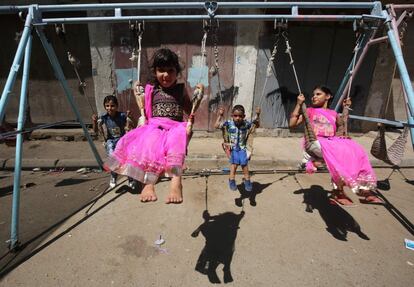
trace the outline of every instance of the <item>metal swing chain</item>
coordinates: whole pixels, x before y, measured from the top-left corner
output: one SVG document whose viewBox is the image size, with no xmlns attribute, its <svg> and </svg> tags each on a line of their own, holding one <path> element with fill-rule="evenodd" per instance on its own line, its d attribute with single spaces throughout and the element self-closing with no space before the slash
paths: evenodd
<svg viewBox="0 0 414 287">
<path fill-rule="evenodd" d="M 285 41 L 286 47 L 285 53 L 289 54 L 290 62 L 289 64 L 293 67 L 292 68 L 296 82 L 297 88 L 299 92 L 299 94 L 302 94 L 302 92 L 298 78 L 296 70 L 294 63 L 293 57 L 291 51 L 291 46 L 290 46 L 287 32 L 283 31 L 285 32 L 282 32 L 282 37 L 283 37 Z"/>
<path fill-rule="evenodd" d="M 63 24 L 55 24 L 55 31 L 58 36 L 58 37 L 62 39 L 63 46 L 65 47 L 67 55 L 67 58 L 70 64 L 72 65 L 76 75 L 79 82 L 79 88 L 83 89 L 82 90 L 82 93 L 84 96 L 93 114 L 95 114 L 95 110 L 93 107 L 86 94 L 86 82 L 82 80 L 78 70 L 81 64 L 79 59 L 74 56 L 69 49 L 68 46 L 66 38 L 66 32 L 65 25 Z"/>
<path fill-rule="evenodd" d="M 272 73 L 272 65 L 274 62 L 276 58 L 278 45 L 280 38 L 281 31 L 280 33 L 280 31 L 276 34 L 276 38 L 271 55 L 269 59 L 266 71 L 266 76 L 265 81 L 263 85 L 262 91 L 259 103 L 259 107 L 262 107 L 263 100 L 267 83 Z"/>
<path fill-rule="evenodd" d="M 131 67 L 136 60 L 137 62 L 137 79 L 139 82 L 140 78 L 141 62 L 142 42 L 142 38 L 144 31 L 144 23 L 138 22 L 134 23 L 136 24 L 130 24 L 130 28 L 133 35 L 134 41 L 134 45 L 131 58 L 130 57 L 131 63 Z M 131 94 L 132 93 L 129 93 L 128 98 L 128 103 L 127 110 L 130 110 Z M 132 81 L 133 75 L 133 71 L 131 68 L 131 90 L 132 92 L 133 84 L 133 79 Z"/>
<path fill-rule="evenodd" d="M 204 21 L 203 24 L 203 29 L 204 33 L 202 38 L 201 45 L 200 54 L 201 52 L 200 65 L 200 75 L 198 81 L 199 82 L 201 82 L 202 76 L 203 76 L 202 73 L 201 67 L 203 67 L 204 63 L 205 60 L 207 55 L 206 46 L 207 39 L 209 30 L 210 30 L 210 26 L 208 26 Z"/>
<path fill-rule="evenodd" d="M 347 100 L 351 99 L 351 95 L 350 97 L 355 67 L 356 63 L 356 59 L 361 46 L 362 40 L 364 36 L 361 33 L 357 39 L 354 49 L 353 53 L 354 53 L 352 61 L 352 69 L 350 72 L 350 77 L 348 87 L 346 100 Z M 348 123 L 349 111 L 352 110 L 349 106 L 350 105 L 345 105 L 342 114 L 344 129 L 344 136 L 348 138 Z"/>
<path fill-rule="evenodd" d="M 320 151 L 320 147 L 317 143 L 317 139 L 310 122 L 306 109 L 305 102 L 301 106 L 301 111 L 304 118 L 305 124 L 305 150 L 310 154 L 315 157 L 320 158 L 321 156 Z M 299 81 L 294 63 L 293 57 L 291 51 L 292 49 L 289 43 L 288 35 L 286 31 L 282 32 L 282 37 L 284 38 L 286 47 L 285 54 L 286 52 L 289 56 L 290 61 L 296 82 L 297 88 L 300 95 L 302 92 Z"/>
<path fill-rule="evenodd" d="M 219 23 L 217 19 L 216 21 L 216 25 L 212 26 L 213 34 L 212 32 L 213 45 L 214 61 L 214 65 L 213 76 L 217 74 L 218 86 L 218 95 L 220 99 L 220 104 L 222 104 L 223 100 L 222 93 L 220 77 L 219 68 L 219 58 L 218 39 L 218 33 Z"/>
</svg>

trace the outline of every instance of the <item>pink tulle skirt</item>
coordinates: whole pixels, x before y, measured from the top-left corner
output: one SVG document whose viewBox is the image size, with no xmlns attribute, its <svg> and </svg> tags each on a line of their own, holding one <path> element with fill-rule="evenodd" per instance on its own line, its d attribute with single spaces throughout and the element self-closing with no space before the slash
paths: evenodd
<svg viewBox="0 0 414 287">
<path fill-rule="evenodd" d="M 351 139 L 336 137 L 318 137 L 318 141 L 320 142 L 324 160 L 334 183 L 339 186 L 346 185 L 356 192 L 360 189 L 372 190 L 376 188 L 377 179 L 369 160 L 368 156 L 363 147 Z"/>
<path fill-rule="evenodd" d="M 182 174 L 187 145 L 186 122 L 178 122 L 167 118 L 157 117 L 155 118 L 150 118 L 146 124 L 129 132 L 121 138 L 117 144 L 115 151 L 111 154 L 105 164 L 105 168 L 120 174 L 126 175 L 146 184 L 155 184 L 161 174 L 178 176 Z"/>
</svg>

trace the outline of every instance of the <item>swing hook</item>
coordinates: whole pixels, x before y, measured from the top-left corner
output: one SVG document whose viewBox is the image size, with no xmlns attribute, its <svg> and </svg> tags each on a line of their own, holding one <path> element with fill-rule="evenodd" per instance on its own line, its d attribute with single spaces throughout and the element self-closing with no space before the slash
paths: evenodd
<svg viewBox="0 0 414 287">
<path fill-rule="evenodd" d="M 278 35 L 280 35 L 287 30 L 288 26 L 288 20 L 283 18 L 279 20 L 277 19 L 274 20 L 274 30 L 277 31 L 278 31 Z"/>
<path fill-rule="evenodd" d="M 215 17 L 215 13 L 218 7 L 218 3 L 214 1 L 207 1 L 204 3 L 204 7 L 206 10 L 210 19 L 213 19 Z"/>
</svg>

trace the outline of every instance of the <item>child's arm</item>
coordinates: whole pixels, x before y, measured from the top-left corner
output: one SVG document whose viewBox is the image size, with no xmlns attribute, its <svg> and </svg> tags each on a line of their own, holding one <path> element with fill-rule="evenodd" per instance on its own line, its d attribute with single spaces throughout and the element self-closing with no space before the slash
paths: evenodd
<svg viewBox="0 0 414 287">
<path fill-rule="evenodd" d="M 343 104 L 343 109 L 342 116 L 337 115 L 336 122 L 337 128 L 336 135 L 342 137 L 348 136 L 347 135 L 347 127 L 346 123 L 348 115 L 344 115 L 349 111 L 344 112 L 347 108 L 348 110 L 351 104 L 351 99 L 344 99 Z"/>
<path fill-rule="evenodd" d="M 138 121 L 138 126 L 139 126 L 145 123 L 146 116 L 145 115 L 145 105 L 144 90 L 142 86 L 140 85 L 139 81 L 136 81 L 134 84 L 134 88 L 133 90 L 137 105 L 139 108 L 140 113 L 140 117 Z"/>
<path fill-rule="evenodd" d="M 254 121 L 253 119 L 252 124 L 256 127 L 254 128 L 259 128 L 260 126 L 260 117 L 261 109 L 260 107 L 256 107 L 255 111 L 256 115 Z"/>
<path fill-rule="evenodd" d="M 185 114 L 189 116 L 191 116 L 192 110 L 192 106 L 193 108 L 192 102 L 188 93 L 184 86 L 183 88 L 183 107 L 182 107 Z"/>
<path fill-rule="evenodd" d="M 289 127 L 292 128 L 296 127 L 302 123 L 303 121 L 303 115 L 300 114 L 301 110 L 301 107 L 305 100 L 305 98 L 303 94 L 299 94 L 297 98 L 297 102 L 295 107 L 292 113 L 291 114 L 289 122 Z"/>
<path fill-rule="evenodd" d="M 217 129 L 220 129 L 222 125 L 223 122 L 224 108 L 220 107 L 218 111 L 218 116 L 214 126 L 216 130 Z"/>
<path fill-rule="evenodd" d="M 93 128 L 94 132 L 99 135 L 102 135 L 104 139 L 105 142 L 106 140 L 106 138 L 101 119 L 98 120 L 98 118 L 96 114 L 93 114 L 92 116 Z"/>
</svg>

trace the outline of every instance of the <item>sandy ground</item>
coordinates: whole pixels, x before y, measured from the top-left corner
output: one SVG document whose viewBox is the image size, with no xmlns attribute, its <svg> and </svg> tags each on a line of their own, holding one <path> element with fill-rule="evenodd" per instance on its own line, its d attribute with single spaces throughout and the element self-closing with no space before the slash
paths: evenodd
<svg viewBox="0 0 414 287">
<path fill-rule="evenodd" d="M 414 185 L 414 169 L 405 169 L 393 172 L 388 181 L 383 181 L 391 174 L 391 169 L 377 169 L 380 191 L 387 203 L 385 206 L 359 204 L 357 196 L 351 195 L 356 205 L 345 208 L 329 203 L 325 192 L 330 189 L 328 175 L 254 174 L 254 196 L 245 195 L 242 185 L 237 193 L 227 189 L 227 176 L 184 177 L 185 202 L 181 205 L 167 205 L 163 202 L 168 191 L 169 181 L 162 181 L 156 186 L 159 197 L 158 202 L 142 204 L 139 200 L 139 195 L 124 186 L 105 192 L 109 176 L 101 173 L 78 174 L 74 172 L 52 173 L 23 173 L 21 202 L 20 239 L 23 249 L 17 253 L 8 253 L 5 241 L 9 238 L 12 172 L 0 172 L 0 192 L 1 286 L 206 286 L 225 281 L 235 286 L 411 286 L 414 279 L 414 251 L 404 248 L 404 238 L 414 239 Z M 307 203 L 314 207 L 312 213 L 304 211 Z M 165 244 L 157 246 L 154 242 L 161 236 Z"/>
</svg>

